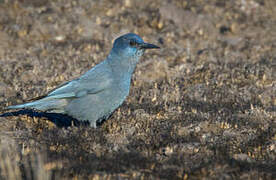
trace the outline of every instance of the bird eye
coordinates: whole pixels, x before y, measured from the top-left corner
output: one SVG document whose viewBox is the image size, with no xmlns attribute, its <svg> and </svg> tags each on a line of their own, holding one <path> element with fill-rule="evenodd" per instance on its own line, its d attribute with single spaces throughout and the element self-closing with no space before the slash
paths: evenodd
<svg viewBox="0 0 276 180">
<path fill-rule="evenodd" d="M 133 40 L 129 40 L 131 41 L 129 42 L 130 46 L 136 46 L 137 43 Z"/>
</svg>

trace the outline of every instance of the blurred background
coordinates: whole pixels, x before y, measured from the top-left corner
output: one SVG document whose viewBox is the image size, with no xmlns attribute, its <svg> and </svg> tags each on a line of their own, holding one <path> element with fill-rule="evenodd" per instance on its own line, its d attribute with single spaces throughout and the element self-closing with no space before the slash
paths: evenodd
<svg viewBox="0 0 276 180">
<path fill-rule="evenodd" d="M 161 46 L 160 50 L 147 52 L 137 67 L 133 79 L 130 95 L 127 100 L 113 115 L 98 128 L 69 126 L 59 127 L 48 119 L 23 115 L 15 117 L 0 117 L 0 179 L 143 179 L 212 179 L 273 179 L 276 175 L 276 56 L 276 0 L 237 0 L 233 1 L 219 0 L 110 0 L 83 0 L 79 1 L 67 0 L 0 0 L 0 105 L 2 113 L 7 105 L 21 103 L 45 94 L 63 82 L 74 79 L 98 63 L 105 59 L 112 47 L 113 40 L 123 34 L 130 32 L 138 34 L 146 41 Z"/>
</svg>

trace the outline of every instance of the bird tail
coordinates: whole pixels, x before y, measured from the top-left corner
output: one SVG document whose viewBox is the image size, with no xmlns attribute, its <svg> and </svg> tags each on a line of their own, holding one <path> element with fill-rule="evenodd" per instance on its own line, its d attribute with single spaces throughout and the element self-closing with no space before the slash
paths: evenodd
<svg viewBox="0 0 276 180">
<path fill-rule="evenodd" d="M 64 99 L 55 99 L 47 97 L 44 98 L 36 101 L 35 101 L 23 104 L 16 105 L 10 106 L 8 106 L 7 109 L 35 109 L 43 111 L 47 111 L 56 109 L 60 109 L 59 110 L 67 104 L 67 101 Z"/>
<path fill-rule="evenodd" d="M 42 103 L 41 100 L 36 101 L 23 104 L 15 105 L 6 107 L 8 108 L 6 109 L 19 109 L 30 108 L 41 109 L 38 107 L 40 107 Z"/>
</svg>

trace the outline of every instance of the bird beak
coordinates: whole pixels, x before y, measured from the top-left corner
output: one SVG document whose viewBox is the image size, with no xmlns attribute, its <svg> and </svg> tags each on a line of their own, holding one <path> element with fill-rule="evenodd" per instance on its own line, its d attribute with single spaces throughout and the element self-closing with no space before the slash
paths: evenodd
<svg viewBox="0 0 276 180">
<path fill-rule="evenodd" d="M 139 44 L 139 47 L 143 49 L 156 49 L 161 48 L 153 44 L 147 43 L 141 43 L 143 44 Z"/>
</svg>

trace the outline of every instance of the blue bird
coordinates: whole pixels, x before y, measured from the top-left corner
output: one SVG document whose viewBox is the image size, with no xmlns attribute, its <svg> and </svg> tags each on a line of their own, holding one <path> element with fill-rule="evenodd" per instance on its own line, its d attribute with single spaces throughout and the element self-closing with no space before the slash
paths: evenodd
<svg viewBox="0 0 276 180">
<path fill-rule="evenodd" d="M 142 38 L 137 35 L 132 33 L 128 33 L 117 38 L 114 43 L 111 51 L 106 59 L 88 71 L 80 77 L 66 83 L 48 93 L 48 95 L 41 99 L 23 104 L 6 107 L 9 109 L 33 109 L 48 112 L 60 113 L 68 115 L 81 121 L 89 121 L 91 126 L 96 128 L 97 121 L 101 121 L 108 118 L 123 102 L 125 100 L 129 93 L 132 75 L 135 69 L 136 65 L 146 49 L 160 48 L 153 44 L 145 43 Z"/>
</svg>

